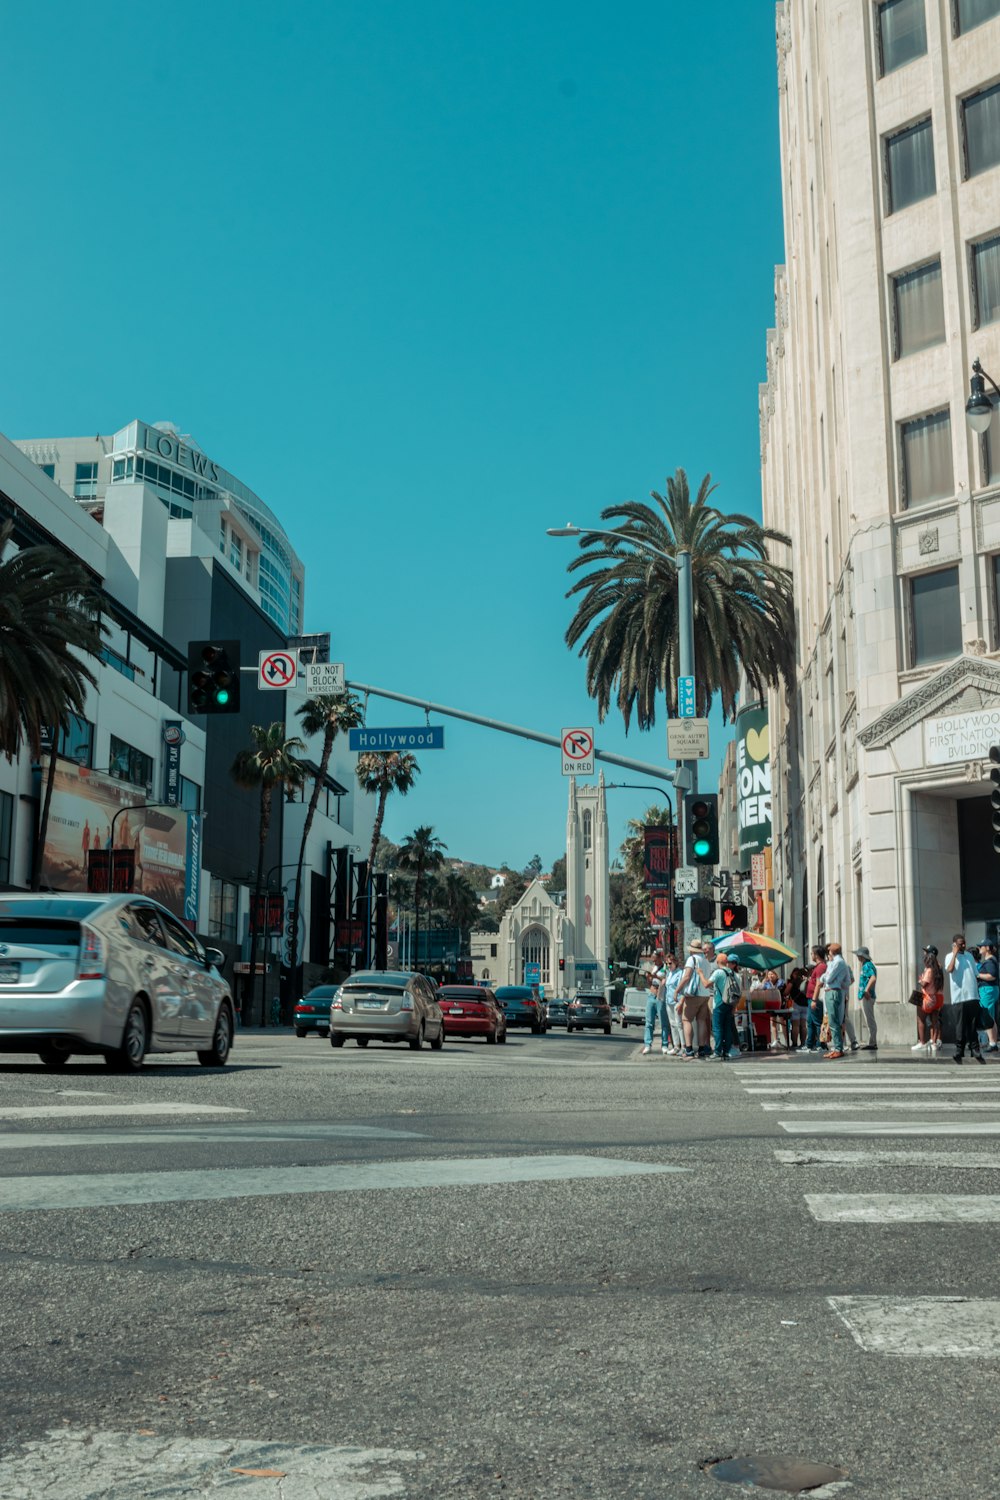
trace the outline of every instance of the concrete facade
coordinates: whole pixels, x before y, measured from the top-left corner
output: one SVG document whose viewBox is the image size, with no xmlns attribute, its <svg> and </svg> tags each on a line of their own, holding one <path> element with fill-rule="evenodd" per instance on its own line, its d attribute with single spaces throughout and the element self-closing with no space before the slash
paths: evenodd
<svg viewBox="0 0 1000 1500">
<path fill-rule="evenodd" d="M 798 663 L 795 695 L 770 694 L 774 789 L 774 861 L 777 933 L 799 949 L 822 939 L 870 945 L 880 971 L 879 997 L 888 1035 L 909 1038 L 913 1020 L 905 1003 L 923 942 L 945 948 L 962 925 L 974 941 L 1000 921 L 1000 863 L 983 859 L 990 832 L 984 768 L 989 710 L 1000 687 L 1000 629 L 997 612 L 1000 542 L 1000 429 L 996 416 L 985 440 L 971 433 L 963 416 L 973 358 L 1000 373 L 1000 313 L 982 277 L 1000 230 L 1000 139 L 981 127 L 993 119 L 990 91 L 1000 76 L 1000 17 L 961 32 L 962 7 L 926 0 L 902 55 L 890 28 L 901 13 L 859 0 L 832 0 L 820 8 L 786 0 L 776 10 L 786 258 L 775 279 L 775 327 L 768 336 L 766 382 L 759 393 L 764 522 L 793 537 L 783 557 L 795 574 Z M 978 798 L 976 818 L 961 805 Z"/>
</svg>

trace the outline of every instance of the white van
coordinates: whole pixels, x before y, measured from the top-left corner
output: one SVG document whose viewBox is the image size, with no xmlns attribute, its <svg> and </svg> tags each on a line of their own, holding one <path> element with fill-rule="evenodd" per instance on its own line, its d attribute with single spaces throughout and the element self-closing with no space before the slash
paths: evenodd
<svg viewBox="0 0 1000 1500">
<path fill-rule="evenodd" d="M 626 987 L 620 1012 L 621 1025 L 624 1030 L 629 1024 L 645 1026 L 646 1006 L 649 994 L 647 990 L 634 987 Z"/>
</svg>

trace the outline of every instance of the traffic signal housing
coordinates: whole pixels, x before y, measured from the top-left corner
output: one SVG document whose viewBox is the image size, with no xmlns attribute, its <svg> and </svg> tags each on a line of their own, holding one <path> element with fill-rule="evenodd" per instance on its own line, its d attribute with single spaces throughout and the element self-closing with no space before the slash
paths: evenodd
<svg viewBox="0 0 1000 1500">
<path fill-rule="evenodd" d="M 993 834 L 993 848 L 995 853 L 1000 854 L 1000 746 L 996 745 L 990 747 L 988 754 L 991 765 L 989 779 L 992 784 L 991 797 L 991 818 Z"/>
<path fill-rule="evenodd" d="M 188 661 L 187 716 L 238 713 L 240 706 L 240 644 L 237 640 L 189 641 Z"/>
<path fill-rule="evenodd" d="M 695 926 L 705 929 L 713 925 L 715 916 L 715 901 L 710 897 L 695 896 L 691 899 L 690 910 L 691 921 Z"/>
<path fill-rule="evenodd" d="M 720 855 L 719 841 L 718 793 L 706 794 L 696 794 L 688 800 L 686 808 L 687 820 L 687 850 L 688 864 L 714 866 L 718 864 Z"/>
<path fill-rule="evenodd" d="M 748 909 L 746 905 L 732 902 L 723 902 L 720 907 L 720 926 L 721 930 L 728 933 L 745 930 L 748 920 Z"/>
</svg>

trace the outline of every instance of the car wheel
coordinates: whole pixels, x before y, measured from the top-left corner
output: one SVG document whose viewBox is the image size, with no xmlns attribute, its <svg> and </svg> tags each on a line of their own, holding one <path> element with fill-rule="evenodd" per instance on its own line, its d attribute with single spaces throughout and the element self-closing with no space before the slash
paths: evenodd
<svg viewBox="0 0 1000 1500">
<path fill-rule="evenodd" d="M 57 1070 L 63 1068 L 70 1059 L 71 1053 L 67 1049 L 53 1043 L 43 1045 L 38 1054 L 44 1067 L 49 1070 Z"/>
<path fill-rule="evenodd" d="M 331 1032 L 329 1037 L 330 1043 L 332 1048 L 339 1048 L 343 1047 L 345 1040 L 344 1036 L 341 1034 Z"/>
<path fill-rule="evenodd" d="M 541 1033 L 543 1029 L 540 1024 L 536 1022 L 531 1024 L 531 1033 L 534 1035 L 542 1034 Z"/>
<path fill-rule="evenodd" d="M 326 1038 L 329 1034 L 329 1027 L 318 1027 L 317 1029 L 318 1035 L 322 1038 Z"/>
<path fill-rule="evenodd" d="M 367 1048 L 370 1039 L 365 1037 L 358 1037 L 355 1039 L 356 1045 L 360 1048 Z"/>
<path fill-rule="evenodd" d="M 627 1029 L 627 1021 L 623 1018 L 621 1022 L 622 1030 Z"/>
<path fill-rule="evenodd" d="M 439 1028 L 438 1035 L 430 1044 L 432 1050 L 438 1051 L 442 1050 L 445 1039 L 445 1030 L 443 1024 Z"/>
<path fill-rule="evenodd" d="M 232 1045 L 233 1031 L 233 1021 L 228 1005 L 224 1003 L 220 1006 L 210 1049 L 198 1051 L 198 1058 L 200 1065 L 208 1067 L 223 1067 L 227 1062 Z"/>
<path fill-rule="evenodd" d="M 127 1015 L 120 1047 L 106 1054 L 106 1060 L 109 1066 L 128 1072 L 138 1072 L 141 1068 L 148 1049 L 149 1035 L 149 1028 L 145 1003 L 137 997 L 132 1003 Z"/>
<path fill-rule="evenodd" d="M 297 1038 L 303 1038 L 306 1036 L 306 1032 L 305 1028 L 295 1027 L 295 1034 Z"/>
<path fill-rule="evenodd" d="M 603 1030 L 605 1035 L 611 1035 L 611 1028 L 610 1024 L 604 1026 Z"/>
<path fill-rule="evenodd" d="M 419 1025 L 417 1034 L 415 1037 L 408 1039 L 408 1045 L 411 1050 L 419 1050 L 423 1047 L 425 1027 L 422 1019 Z"/>
<path fill-rule="evenodd" d="M 507 1039 L 507 1031 L 505 1029 L 497 1035 L 497 1044 L 505 1044 Z"/>
<path fill-rule="evenodd" d="M 498 1040 L 498 1033 L 495 1028 L 493 1031 L 486 1034 L 485 1040 L 488 1045 L 495 1045 Z"/>
</svg>

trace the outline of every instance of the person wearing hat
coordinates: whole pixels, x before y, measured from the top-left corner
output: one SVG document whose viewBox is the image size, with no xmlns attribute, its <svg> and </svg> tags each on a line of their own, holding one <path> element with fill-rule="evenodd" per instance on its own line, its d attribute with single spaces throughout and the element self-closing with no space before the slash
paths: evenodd
<svg viewBox="0 0 1000 1500">
<path fill-rule="evenodd" d="M 877 970 L 867 946 L 862 946 L 854 951 L 854 955 L 862 960 L 862 964 L 857 983 L 857 994 L 867 1030 L 868 1040 L 866 1044 L 861 1050 L 877 1051 L 877 1027 L 875 1012 Z"/>
<path fill-rule="evenodd" d="M 715 960 L 716 967 L 712 977 L 712 1028 L 714 1044 L 714 1057 L 718 1060 L 727 1060 L 733 1050 L 739 1051 L 735 1020 L 735 1007 L 740 995 L 739 981 L 736 973 L 731 971 L 726 953 L 717 953 Z"/>
<path fill-rule="evenodd" d="M 918 985 L 924 997 L 917 1011 L 918 1042 L 910 1049 L 919 1052 L 927 1052 L 935 1056 L 941 1047 L 941 1032 L 940 1013 L 944 1003 L 944 980 L 936 946 L 928 945 L 923 949 L 923 966 Z"/>
<path fill-rule="evenodd" d="M 677 991 L 685 1045 L 683 1057 L 686 1061 L 711 1056 L 709 1011 L 711 967 L 700 940 L 694 940 L 688 944 L 688 955 Z"/>
</svg>

